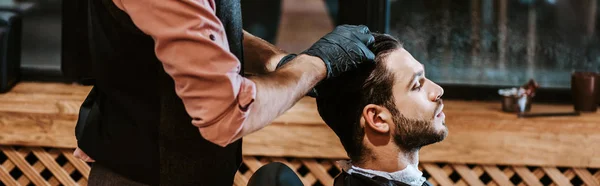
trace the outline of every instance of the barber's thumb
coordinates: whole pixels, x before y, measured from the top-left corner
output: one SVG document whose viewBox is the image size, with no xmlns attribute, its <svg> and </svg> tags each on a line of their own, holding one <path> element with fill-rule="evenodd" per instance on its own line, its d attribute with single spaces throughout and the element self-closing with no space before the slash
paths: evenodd
<svg viewBox="0 0 600 186">
<path fill-rule="evenodd" d="M 376 57 L 374 53 L 365 46 L 361 46 L 361 48 L 360 46 L 362 53 L 363 51 L 364 61 L 369 62 L 373 62 L 375 61 L 375 57 Z"/>
<path fill-rule="evenodd" d="M 375 40 L 374 36 L 371 34 L 355 33 L 354 35 L 360 42 L 366 46 L 370 46 L 370 45 L 374 44 Z"/>
</svg>

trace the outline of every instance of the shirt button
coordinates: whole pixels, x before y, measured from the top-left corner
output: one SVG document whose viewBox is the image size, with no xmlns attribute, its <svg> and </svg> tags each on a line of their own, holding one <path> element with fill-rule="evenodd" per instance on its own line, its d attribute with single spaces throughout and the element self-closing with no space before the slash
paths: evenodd
<svg viewBox="0 0 600 186">
<path fill-rule="evenodd" d="M 212 41 L 215 41 L 216 38 L 215 37 L 213 34 L 210 34 L 209 37 Z"/>
</svg>

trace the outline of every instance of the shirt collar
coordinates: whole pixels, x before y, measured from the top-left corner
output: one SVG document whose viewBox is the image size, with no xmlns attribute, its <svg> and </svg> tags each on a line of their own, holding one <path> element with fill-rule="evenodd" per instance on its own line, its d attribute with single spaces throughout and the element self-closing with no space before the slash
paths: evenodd
<svg viewBox="0 0 600 186">
<path fill-rule="evenodd" d="M 402 182 L 411 185 L 417 186 L 421 186 L 426 180 L 422 175 L 424 174 L 418 169 L 418 165 L 408 165 L 405 169 L 394 172 L 387 172 L 375 170 L 361 168 L 355 166 L 351 164 L 351 161 L 342 160 L 338 161 L 338 165 L 348 174 L 359 174 L 367 177 L 372 178 L 376 176 L 382 177 L 387 179 Z"/>
</svg>

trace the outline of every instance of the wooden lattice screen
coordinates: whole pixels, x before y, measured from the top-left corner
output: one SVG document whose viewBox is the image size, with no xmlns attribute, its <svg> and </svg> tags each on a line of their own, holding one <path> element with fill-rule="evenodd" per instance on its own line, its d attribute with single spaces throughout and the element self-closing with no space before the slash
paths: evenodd
<svg viewBox="0 0 600 186">
<path fill-rule="evenodd" d="M 418 166 L 423 172 L 428 181 L 434 185 L 530 185 L 534 186 L 541 185 L 584 185 L 595 186 L 600 185 L 600 169 L 578 168 L 553 167 L 515 166 L 487 165 L 456 164 L 436 163 L 422 163 Z M 244 158 L 244 164 L 236 175 L 235 184 L 237 186 L 245 185 L 250 176 L 259 168 L 264 164 L 275 161 L 284 163 L 293 169 L 298 174 L 305 185 L 332 185 L 333 179 L 341 170 L 332 159 L 292 158 L 252 157 L 248 156 Z"/>
<path fill-rule="evenodd" d="M 6 185 L 10 186 L 15 185 L 35 185 L 39 186 L 48 185 L 87 185 L 87 181 L 90 170 L 90 166 L 84 162 L 75 158 L 72 154 L 73 150 L 69 149 L 44 148 L 38 147 L 26 147 L 0 146 L 1 153 L 0 154 L 0 181 Z"/>
<path fill-rule="evenodd" d="M 419 167 L 431 183 L 435 185 L 590 185 L 600 185 L 600 169 L 587 168 L 551 167 L 514 166 L 432 163 L 421 163 Z M 72 156 L 72 149 L 64 149 L 32 147 L 0 146 L 0 181 L 5 185 L 87 185 L 88 174 L 90 170 L 89 165 L 77 159 Z M 307 186 L 332 185 L 333 179 L 341 171 L 333 159 L 296 158 L 283 158 L 244 156 L 244 162 L 235 178 L 234 186 L 245 186 L 251 175 L 259 168 L 265 164 L 276 161 L 284 163 L 293 169 Z"/>
</svg>

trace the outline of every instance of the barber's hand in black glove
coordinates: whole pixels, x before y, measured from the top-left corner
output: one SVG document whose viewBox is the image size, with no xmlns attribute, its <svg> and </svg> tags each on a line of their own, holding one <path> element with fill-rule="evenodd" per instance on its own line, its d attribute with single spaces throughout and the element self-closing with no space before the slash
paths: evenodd
<svg viewBox="0 0 600 186">
<path fill-rule="evenodd" d="M 374 62 L 375 55 L 366 47 L 370 45 L 375 41 L 367 26 L 361 25 L 357 26 L 353 25 L 342 25 L 336 27 L 333 31 L 324 36 L 303 53 L 320 58 L 324 61 L 327 68 L 327 75 L 326 79 L 335 77 L 344 72 L 357 68 L 360 63 L 367 62 Z"/>
</svg>

